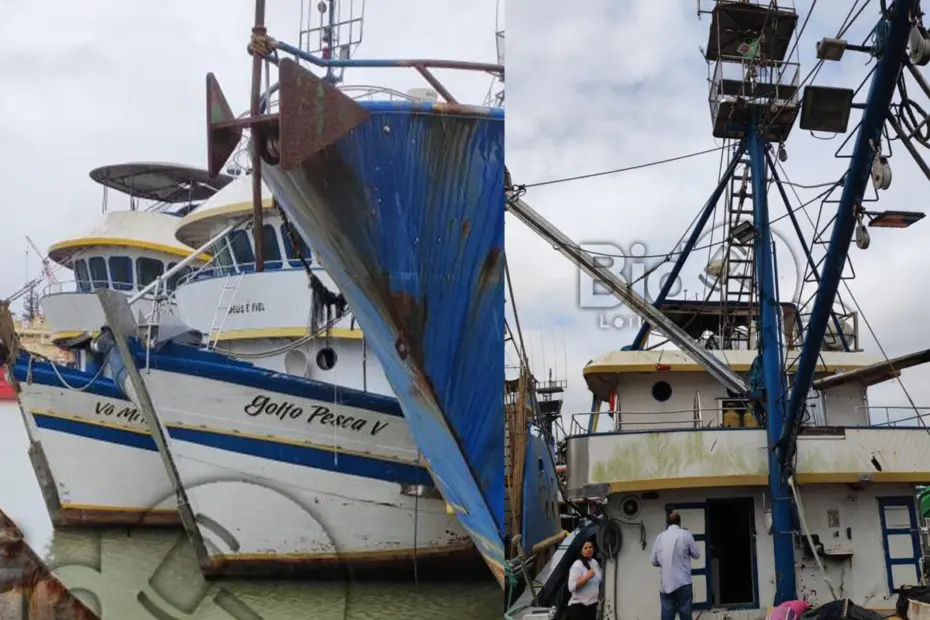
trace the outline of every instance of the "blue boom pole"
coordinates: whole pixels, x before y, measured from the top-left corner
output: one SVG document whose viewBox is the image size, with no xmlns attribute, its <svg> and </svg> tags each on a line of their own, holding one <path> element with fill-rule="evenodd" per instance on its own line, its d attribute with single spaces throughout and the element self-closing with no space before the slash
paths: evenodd
<svg viewBox="0 0 930 620">
<path fill-rule="evenodd" d="M 728 167 L 721 178 L 717 186 L 705 205 L 699 219 L 686 243 L 679 254 L 672 270 L 668 275 L 653 305 L 658 308 L 663 304 L 667 296 L 678 277 L 683 266 L 698 240 L 717 203 L 733 175 L 736 168 L 746 149 L 746 141 L 740 141 Z M 636 335 L 630 349 L 637 350 L 642 346 L 650 327 L 649 322 L 644 322 Z"/>
<path fill-rule="evenodd" d="M 751 173 L 754 223 L 756 234 L 753 245 L 756 274 L 759 296 L 759 314 L 761 321 L 758 339 L 758 354 L 761 358 L 769 460 L 768 475 L 772 505 L 774 558 L 775 562 L 775 606 L 796 598 L 791 495 L 773 448 L 781 436 L 784 416 L 785 381 L 781 347 L 779 312 L 780 306 L 776 291 L 775 270 L 766 183 L 767 162 L 765 150 L 767 145 L 763 137 L 765 126 L 753 123 L 747 132 L 747 139 Z"/>
<path fill-rule="evenodd" d="M 871 84 L 850 164 L 826 254 L 819 285 L 798 364 L 778 451 L 782 465 L 789 464 L 795 450 L 794 435 L 809 392 L 826 329 L 840 281 L 857 220 L 855 211 L 861 202 L 870 173 L 874 155 L 872 143 L 878 144 L 898 78 L 905 61 L 908 36 L 910 31 L 910 13 L 916 4 L 915 0 L 895 0 L 886 23 L 891 28 L 876 28 L 877 33 L 888 33 L 877 41 L 882 51 Z"/>
</svg>

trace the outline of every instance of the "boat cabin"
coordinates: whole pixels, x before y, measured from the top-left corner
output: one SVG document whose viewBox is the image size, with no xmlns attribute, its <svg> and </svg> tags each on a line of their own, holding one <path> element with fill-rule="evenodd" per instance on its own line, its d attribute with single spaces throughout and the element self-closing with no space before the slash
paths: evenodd
<svg viewBox="0 0 930 620">
<path fill-rule="evenodd" d="M 694 536 L 702 556 L 691 561 L 695 608 L 710 616 L 735 620 L 764 618 L 775 593 L 775 578 L 767 430 L 761 409 L 727 391 L 701 367 L 679 350 L 648 349 L 612 351 L 588 363 L 583 373 L 595 404 L 591 412 L 573 416 L 571 436 L 567 440 L 567 486 L 570 499 L 597 507 L 623 535 L 622 542 L 600 552 L 606 564 L 606 616 L 623 620 L 657 616 L 659 573 L 649 563 L 653 541 L 666 526 L 666 514 L 674 509 Z M 916 419 L 900 420 L 894 409 L 870 406 L 867 388 L 895 377 L 901 369 L 927 360 L 927 351 L 888 362 L 854 349 L 848 352 L 828 343 L 822 352 L 796 454 L 795 568 L 798 596 L 818 605 L 833 599 L 826 575 L 839 598 L 848 597 L 872 609 L 894 609 L 897 587 L 919 584 L 921 547 L 915 505 L 915 485 L 930 482 L 930 434 Z M 755 338 L 748 321 L 740 337 L 719 333 L 721 307 L 688 302 L 669 302 L 667 314 L 737 371 L 752 376 L 755 353 L 749 346 Z M 792 336 L 795 309 L 787 304 L 782 310 L 790 371 L 799 353 Z M 844 327 L 846 344 L 859 342 L 857 332 Z M 748 306 L 742 309 L 748 318 L 757 310 Z"/>
<path fill-rule="evenodd" d="M 296 233 L 292 234 L 275 205 L 269 188 L 263 186 L 263 215 L 262 236 L 264 271 L 255 271 L 255 228 L 246 224 L 215 241 L 209 251 L 213 260 L 180 280 L 176 294 L 178 315 L 183 322 L 204 334 L 208 345 L 224 352 L 288 374 L 338 382 L 343 385 L 385 394 L 392 394 L 377 360 L 367 350 L 361 329 L 350 315 L 345 314 L 345 301 L 312 252 Z M 251 176 L 242 174 L 229 185 L 180 220 L 175 231 L 176 240 L 191 248 L 201 247 L 233 224 L 248 220 L 253 210 Z M 308 270 L 316 281 L 316 285 L 311 283 Z"/>
<path fill-rule="evenodd" d="M 92 293 L 99 289 L 115 290 L 130 296 L 147 288 L 192 251 L 176 241 L 174 234 L 178 219 L 232 180 L 224 174 L 211 180 L 206 171 L 176 164 L 133 163 L 101 167 L 90 172 L 91 178 L 103 186 L 103 216 L 82 234 L 53 244 L 48 251 L 48 259 L 73 272 L 73 282 L 51 282 L 39 302 L 55 343 L 65 346 L 96 332 L 104 323 L 102 311 Z M 128 209 L 111 210 L 109 190 L 113 190 L 128 198 Z M 143 317 L 152 313 L 153 299 L 140 299 L 137 308 Z M 179 272 L 164 282 L 167 291 L 172 292 L 185 273 Z"/>
</svg>

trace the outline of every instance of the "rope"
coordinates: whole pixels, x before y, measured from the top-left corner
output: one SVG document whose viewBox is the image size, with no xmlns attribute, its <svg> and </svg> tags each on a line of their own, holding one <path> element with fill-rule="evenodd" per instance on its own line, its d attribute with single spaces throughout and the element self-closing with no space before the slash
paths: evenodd
<svg viewBox="0 0 930 620">
<path fill-rule="evenodd" d="M 250 41 L 247 46 L 247 50 L 250 55 L 258 54 L 259 56 L 264 57 L 269 55 L 277 49 L 277 41 L 263 32 L 262 34 L 253 33 L 250 37 Z"/>
<path fill-rule="evenodd" d="M 31 384 L 33 358 L 37 358 L 48 363 L 56 376 L 63 386 L 72 391 L 78 392 L 82 392 L 88 389 L 96 383 L 102 376 L 109 358 L 109 352 L 105 357 L 99 368 L 87 384 L 81 387 L 76 387 L 69 384 L 61 374 L 55 362 L 43 356 L 30 352 L 28 376 L 27 384 Z"/>
<path fill-rule="evenodd" d="M 834 601 L 838 599 L 832 582 L 827 574 L 823 564 L 818 554 L 811 534 L 807 525 L 804 509 L 795 481 L 794 476 L 788 476 L 788 483 L 791 489 L 797 508 L 798 516 L 802 531 L 807 540 L 814 558 L 823 578 L 829 589 Z"/>
<path fill-rule="evenodd" d="M 873 42 L 870 48 L 870 52 L 873 57 L 878 58 L 882 55 L 890 35 L 891 25 L 889 21 L 883 17 L 881 20 L 877 22 L 872 32 L 872 38 Z"/>
</svg>

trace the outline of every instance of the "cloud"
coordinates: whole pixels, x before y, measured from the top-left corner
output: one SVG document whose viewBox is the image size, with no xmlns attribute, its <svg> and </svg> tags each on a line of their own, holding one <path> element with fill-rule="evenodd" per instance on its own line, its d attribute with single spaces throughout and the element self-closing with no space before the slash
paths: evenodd
<svg viewBox="0 0 930 620">
<path fill-rule="evenodd" d="M 570 7 L 554 0 L 510 1 L 507 60 L 507 162 L 516 184 L 526 184 L 640 164 L 713 147 L 708 99 L 707 66 L 698 48 L 707 44 L 710 17 L 696 18 L 693 1 L 650 2 L 597 0 Z M 713 190 L 721 164 L 719 154 L 708 155 L 621 174 L 528 189 L 527 202 L 577 242 L 608 241 L 626 249 L 641 241 L 650 255 L 670 252 Z M 589 411 L 591 401 L 580 372 L 587 361 L 630 343 L 636 330 L 600 329 L 597 311 L 578 309 L 578 274 L 573 265 L 511 216 L 507 219 L 507 247 L 517 307 L 538 376 L 556 368 L 569 385 L 564 412 Z M 930 298 L 921 281 L 930 264 L 925 248 L 930 224 L 923 222 L 906 231 L 873 228 L 871 248 L 849 250 L 857 278 L 848 282 L 857 302 L 888 354 L 894 356 L 930 346 L 923 308 Z M 786 145 L 789 158 L 784 167 L 790 181 L 808 185 L 836 181 L 849 163 L 833 156 L 845 136 L 831 140 L 817 139 L 796 126 Z M 927 180 L 898 142 L 892 160 L 894 182 L 874 210 L 922 210 L 923 205 L 913 197 L 924 195 Z M 801 79 L 815 66 L 814 43 L 825 36 L 835 36 L 851 4 L 842 0 L 820 0 L 800 40 Z M 816 84 L 857 88 L 871 67 L 863 54 L 848 53 L 841 63 L 826 64 L 816 76 Z M 918 406 L 930 402 L 930 369 L 915 369 L 904 372 L 904 383 Z M 704 291 L 696 277 L 709 259 L 707 250 L 694 253 L 681 277 L 690 296 Z M 909 401 L 894 381 L 870 390 L 870 405 L 907 405 Z M 878 17 L 870 7 L 845 35 L 856 44 L 865 39 Z M 768 195 L 773 219 L 786 212 L 775 190 Z M 860 320 L 864 348 L 870 353 L 881 355 L 875 342 Z M 787 218 L 774 227 L 788 238 L 795 238 Z M 835 214 L 836 204 L 824 204 L 822 225 Z M 797 189 L 802 200 L 809 200 L 822 190 Z M 797 2 L 802 23 L 812 2 Z M 802 214 L 800 222 L 808 240 L 813 228 Z M 816 221 L 819 201 L 806 210 Z M 813 248 L 816 259 L 823 255 L 824 246 Z M 850 129 L 858 122 L 859 112 L 853 111 Z M 814 293 L 808 284 L 801 299 Z M 851 301 L 843 286 L 840 295 Z M 799 204 L 789 190 L 794 208 Z M 852 138 L 843 152 L 849 154 Z"/>
</svg>

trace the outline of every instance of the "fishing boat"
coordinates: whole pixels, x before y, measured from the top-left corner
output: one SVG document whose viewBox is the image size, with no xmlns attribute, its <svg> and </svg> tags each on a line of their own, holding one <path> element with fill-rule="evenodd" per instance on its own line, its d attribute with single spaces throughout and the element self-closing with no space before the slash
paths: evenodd
<svg viewBox="0 0 930 620">
<path fill-rule="evenodd" d="M 213 75 L 208 76 L 209 168 L 217 172 L 238 144 L 243 127 L 252 126 L 253 176 L 268 183 L 278 206 L 305 243 L 312 248 L 348 302 L 403 409 L 410 431 L 440 493 L 455 513 L 500 583 L 504 584 L 504 512 L 503 317 L 503 109 L 461 104 L 430 71 L 437 67 L 484 72 L 503 77 L 501 64 L 427 60 L 375 61 L 336 57 L 334 45 L 317 55 L 266 36 L 262 26 L 250 46 L 257 63 L 266 54 L 287 54 L 327 71 L 321 79 L 289 57 L 280 58 L 275 112 L 270 91 L 247 118 L 235 118 Z M 336 86 L 343 68 L 355 66 L 378 67 L 414 66 L 431 86 L 430 98 L 407 96 L 356 98 Z"/>
<path fill-rule="evenodd" d="M 53 525 L 176 525 L 180 524 L 169 479 L 140 412 L 108 375 L 104 356 L 91 345 L 105 321 L 94 291 L 108 289 L 135 300 L 133 306 L 140 324 L 165 329 L 178 324 L 172 305 L 155 299 L 150 290 L 160 277 L 190 254 L 191 250 L 174 239 L 178 218 L 233 179 L 223 174 L 209 178 L 202 170 L 174 164 L 128 163 L 96 168 L 89 176 L 104 187 L 103 216 L 85 233 L 51 245 L 48 259 L 73 272 L 74 282 L 51 281 L 39 300 L 49 343 L 67 352 L 73 362 L 30 345 L 30 331 L 16 324 L 5 306 L 0 327 L 10 382 L 14 385 L 30 441 L 30 454 Z M 111 190 L 128 197 L 129 209 L 107 209 Z M 178 272 L 164 283 L 170 293 L 185 272 Z M 194 264 L 209 258 L 200 254 Z"/>
<path fill-rule="evenodd" d="M 188 326 L 205 336 L 208 349 L 146 339 L 134 330 L 126 334 L 132 353 L 128 359 L 113 348 L 109 363 L 117 383 L 141 410 L 149 403 L 166 436 L 163 456 L 177 473 L 180 495 L 197 528 L 191 534 L 202 555 L 200 568 L 209 576 L 247 575 L 252 576 L 345 575 L 429 579 L 454 577 L 460 580 L 482 564 L 473 544 L 433 486 L 395 398 L 376 359 L 367 353 L 363 333 L 354 325 L 343 300 L 306 246 L 290 235 L 267 192 L 262 228 L 264 263 L 259 270 L 256 264 L 255 230 L 229 229 L 251 216 L 251 178 L 245 174 L 180 221 L 176 236 L 194 248 L 209 243 L 214 262 L 182 280 L 175 294 L 179 314 Z M 241 484 L 237 493 L 223 493 L 200 482 L 233 478 Z M 126 362 L 140 369 L 141 384 L 134 383 Z M 263 507 L 259 512 L 243 512 L 236 508 L 244 503 Z M 234 538 L 222 538 L 220 531 L 234 533 Z M 96 346 L 106 348 L 105 337 Z"/>
<path fill-rule="evenodd" d="M 690 560 L 695 613 L 742 620 L 765 618 L 772 606 L 800 599 L 819 607 L 836 600 L 841 612 L 860 606 L 890 616 L 901 588 L 918 584 L 922 575 L 916 488 L 930 480 L 930 435 L 919 408 L 880 408 L 869 400 L 869 387 L 898 379 L 902 370 L 930 361 L 927 349 L 895 358 L 867 353 L 859 328 L 864 316 L 837 293 L 853 237 L 861 251 L 870 247 L 870 229 L 905 228 L 923 218 L 924 213 L 864 210 L 861 206 L 868 181 L 879 196 L 890 187 L 890 163 L 883 154 L 885 122 L 907 143 L 896 116 L 888 113 L 906 66 L 915 72 L 930 59 L 920 42 L 928 40 L 913 2 L 897 0 L 879 15 L 875 47 L 863 46 L 856 52 L 878 55 L 861 121 L 852 133 L 848 172 L 825 193 L 825 213 L 814 233 L 826 246 L 819 262 L 796 219 L 798 208 L 788 197 L 784 170 L 771 155 L 784 147 L 794 123 L 813 131 L 846 133 L 854 94 L 851 89 L 810 85 L 799 89 L 796 58 L 790 52 L 798 15 L 784 4 L 718 1 L 705 10 L 712 18 L 706 56 L 711 69 L 711 109 L 715 137 L 725 139 L 729 162 L 709 200 L 704 205 L 656 300 L 648 302 L 527 205 L 520 188 L 508 188 L 510 211 L 645 320 L 631 345 L 596 358 L 582 369 L 595 406 L 576 417 L 575 431 L 567 440 L 567 494 L 588 510 L 598 532 L 576 532 L 596 542 L 604 567 L 602 617 L 620 620 L 657 616 L 660 609 L 658 572 L 649 565 L 653 542 L 674 510 L 694 538 L 700 555 Z M 670 300 L 669 291 L 724 195 L 722 255 L 706 266 L 712 282 L 704 300 Z M 796 232 L 810 286 L 788 302 L 780 296 L 769 209 L 769 183 Z M 855 49 L 844 40 L 826 38 L 818 44 L 818 57 L 832 61 Z M 508 615 L 528 619 L 556 617 L 560 611 L 531 605 Z M 921 155 L 907 149 L 925 170 Z"/>
</svg>

